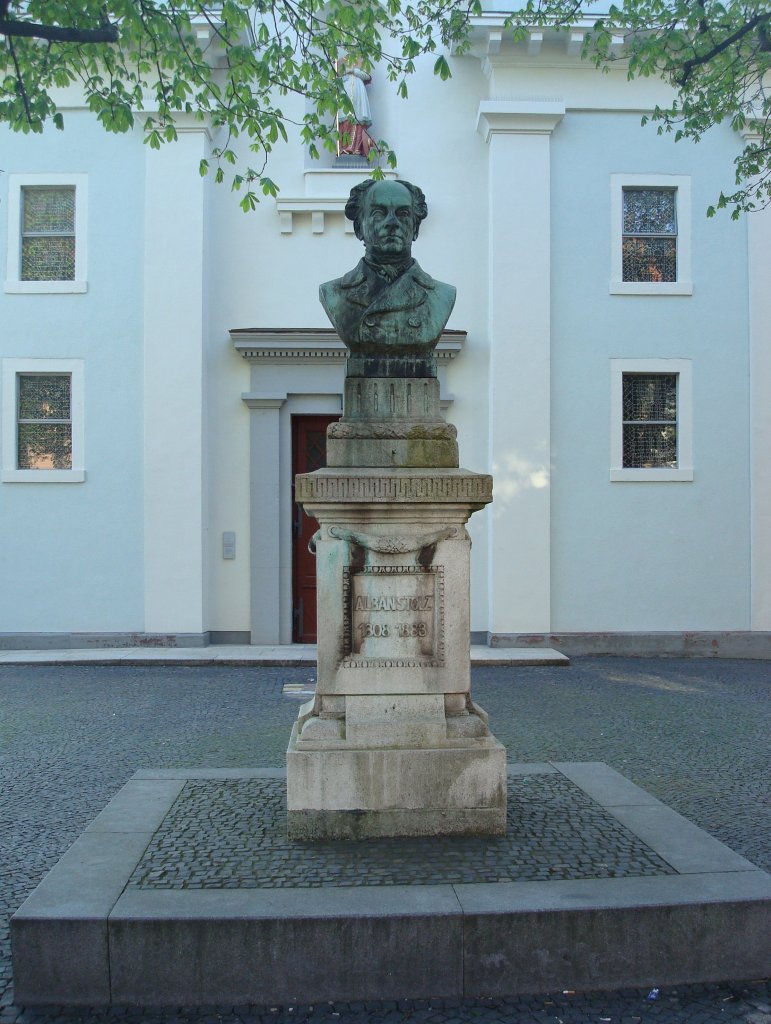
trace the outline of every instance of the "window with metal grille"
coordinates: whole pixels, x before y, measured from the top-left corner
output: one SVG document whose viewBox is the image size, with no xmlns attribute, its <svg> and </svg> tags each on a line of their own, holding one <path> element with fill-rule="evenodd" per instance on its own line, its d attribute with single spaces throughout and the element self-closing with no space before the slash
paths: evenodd
<svg viewBox="0 0 771 1024">
<path fill-rule="evenodd" d="M 622 281 L 627 282 L 677 282 L 677 218 L 676 189 L 646 188 L 623 188 L 622 231 Z"/>
<path fill-rule="evenodd" d="M 71 408 L 72 380 L 70 373 L 44 374 L 17 374 L 17 468 L 21 470 L 67 470 L 72 468 L 72 412 Z"/>
<path fill-rule="evenodd" d="M 7 243 L 6 277 L 2 287 L 5 292 L 23 294 L 67 294 L 84 293 L 88 290 L 87 271 L 87 249 L 88 175 L 79 173 L 12 173 L 8 175 Z"/>
<path fill-rule="evenodd" d="M 22 281 L 71 281 L 75 280 L 76 248 L 75 219 L 76 209 L 76 191 L 74 186 L 53 186 L 49 187 L 23 187 L 21 191 L 21 252 L 20 277 Z"/>
<path fill-rule="evenodd" d="M 677 403 L 678 375 L 662 373 L 623 373 L 622 378 L 622 404 L 623 426 L 622 449 L 622 467 L 638 469 L 666 468 L 673 469 L 678 467 L 677 436 Z"/>
</svg>

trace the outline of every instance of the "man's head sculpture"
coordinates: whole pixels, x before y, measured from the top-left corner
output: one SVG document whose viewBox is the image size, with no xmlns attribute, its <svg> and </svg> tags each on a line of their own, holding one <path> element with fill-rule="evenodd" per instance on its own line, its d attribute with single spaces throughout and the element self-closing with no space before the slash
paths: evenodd
<svg viewBox="0 0 771 1024">
<path fill-rule="evenodd" d="M 355 234 L 358 239 L 364 240 L 363 218 L 365 217 L 368 204 L 376 198 L 378 186 L 383 186 L 380 191 L 392 192 L 400 187 L 406 189 L 411 198 L 412 214 L 414 221 L 414 231 L 412 240 L 417 239 L 421 222 L 425 219 L 428 213 L 426 200 L 423 191 L 418 187 L 407 181 L 379 181 L 369 178 L 352 188 L 345 209 L 345 215 L 349 220 L 353 221 Z"/>
</svg>

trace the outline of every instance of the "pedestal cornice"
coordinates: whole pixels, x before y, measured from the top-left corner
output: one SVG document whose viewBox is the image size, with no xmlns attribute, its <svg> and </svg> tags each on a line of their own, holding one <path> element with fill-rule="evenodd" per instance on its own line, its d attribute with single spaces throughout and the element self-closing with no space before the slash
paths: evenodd
<svg viewBox="0 0 771 1024">
<path fill-rule="evenodd" d="M 461 469 L 405 470 L 394 471 L 354 469 L 344 471 L 323 469 L 310 474 L 296 476 L 296 500 L 300 503 L 434 503 L 470 503 L 480 505 L 492 502 L 492 477 L 487 474 L 478 474 Z"/>
</svg>

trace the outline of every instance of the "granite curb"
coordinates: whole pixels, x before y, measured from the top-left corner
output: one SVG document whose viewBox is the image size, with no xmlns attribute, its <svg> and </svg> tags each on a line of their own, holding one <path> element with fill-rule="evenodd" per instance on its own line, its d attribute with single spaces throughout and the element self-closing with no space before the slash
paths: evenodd
<svg viewBox="0 0 771 1024">
<path fill-rule="evenodd" d="M 28 1005 L 150 1005 L 379 1000 L 395 998 L 513 996 L 546 991 L 560 985 L 587 990 L 758 977 L 771 970 L 771 958 L 764 942 L 771 919 L 771 877 L 604 764 L 570 763 L 543 766 L 567 777 L 638 835 L 678 873 L 659 876 L 528 882 L 280 889 L 142 889 L 128 884 L 135 867 L 192 772 L 138 773 L 124 786 L 10 920 L 17 999 Z M 218 780 L 262 777 L 254 770 L 217 775 Z M 511 775 L 520 777 L 534 766 L 516 765 Z"/>
</svg>

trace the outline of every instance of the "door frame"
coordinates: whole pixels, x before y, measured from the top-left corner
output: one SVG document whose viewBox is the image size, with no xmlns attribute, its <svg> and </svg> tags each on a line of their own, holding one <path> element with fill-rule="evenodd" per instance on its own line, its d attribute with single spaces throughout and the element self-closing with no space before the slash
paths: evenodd
<svg viewBox="0 0 771 1024">
<path fill-rule="evenodd" d="M 291 420 L 296 415 L 342 415 L 342 372 L 338 367 L 340 390 L 322 394 L 289 394 L 285 392 L 249 392 L 241 396 L 250 413 L 250 612 L 250 642 L 254 645 L 288 645 L 292 643 L 292 495 L 291 491 L 292 449 Z"/>
<path fill-rule="evenodd" d="M 294 482 L 293 477 L 298 472 L 308 472 L 307 468 L 299 470 L 295 456 L 299 445 L 299 436 L 302 423 L 309 427 L 312 420 L 319 430 L 323 422 L 325 431 L 328 425 L 339 418 L 339 411 L 334 413 L 294 414 L 290 417 L 290 427 L 292 447 L 292 466 L 290 474 L 290 480 L 292 531 L 291 538 L 292 549 L 291 554 L 292 589 L 292 642 L 298 644 L 313 643 L 298 638 L 299 631 L 295 619 L 296 612 L 302 600 L 296 592 L 299 582 L 298 578 L 299 572 L 298 560 L 302 553 L 302 542 L 298 542 L 297 532 L 298 526 L 296 519 L 299 514 L 300 518 L 305 514 L 297 509 L 294 497 Z M 314 567 L 313 575 L 316 576 Z"/>
</svg>

